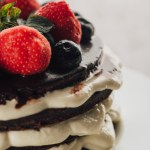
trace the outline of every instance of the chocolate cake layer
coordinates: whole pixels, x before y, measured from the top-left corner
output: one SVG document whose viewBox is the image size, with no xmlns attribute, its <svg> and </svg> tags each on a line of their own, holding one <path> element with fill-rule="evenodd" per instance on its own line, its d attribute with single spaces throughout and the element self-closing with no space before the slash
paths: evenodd
<svg viewBox="0 0 150 150">
<path fill-rule="evenodd" d="M 53 109 L 48 109 L 40 113 L 26 117 L 14 120 L 4 121 L 0 121 L 0 130 L 1 132 L 6 131 L 16 130 L 33 129 L 38 130 L 42 127 L 52 124 L 58 123 L 66 120 L 77 116 L 82 114 L 88 111 L 94 107 L 97 104 L 103 101 L 107 98 L 108 98 L 112 91 L 108 89 L 100 92 L 97 92 L 91 96 L 88 100 L 88 101 L 79 107 L 75 108 L 71 108 Z"/>
<path fill-rule="evenodd" d="M 64 141 L 64 142 L 57 144 L 44 146 L 34 147 L 35 146 L 25 147 L 11 147 L 6 150 L 47 150 L 54 147 L 57 147 L 64 144 L 69 144 L 74 141 L 77 137 L 75 136 L 69 136 L 71 137 L 67 137 L 69 138 Z"/>
<path fill-rule="evenodd" d="M 29 76 L 10 75 L 5 73 L 2 73 L 2 71 L 0 71 L 0 104 L 2 105 L 6 104 L 6 100 L 12 100 L 14 97 L 18 102 L 18 103 L 16 107 L 20 107 L 33 98 L 37 99 L 38 98 L 42 97 L 47 91 L 51 91 L 64 88 L 70 86 L 72 86 L 84 80 L 89 76 L 90 72 L 92 72 L 97 69 L 97 66 L 100 65 L 102 57 L 102 53 L 103 45 L 100 39 L 96 37 L 91 41 L 92 42 L 85 45 L 81 45 L 82 55 L 82 61 L 79 67 L 76 68 L 66 73 L 58 72 L 50 67 L 44 72 L 40 74 Z"/>
</svg>

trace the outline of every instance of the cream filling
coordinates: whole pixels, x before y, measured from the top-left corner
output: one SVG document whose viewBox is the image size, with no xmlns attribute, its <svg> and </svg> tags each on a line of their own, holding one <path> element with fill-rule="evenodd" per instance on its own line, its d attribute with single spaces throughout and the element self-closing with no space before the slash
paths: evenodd
<svg viewBox="0 0 150 150">
<path fill-rule="evenodd" d="M 112 147 L 115 143 L 115 138 L 114 129 L 112 125 L 112 120 L 110 119 L 110 115 L 105 111 L 111 109 L 112 97 L 111 95 L 106 101 L 105 99 L 107 105 L 101 104 L 98 105 L 90 111 L 84 114 L 69 120 L 63 122 L 58 124 L 43 128 L 39 131 L 32 130 L 18 131 L 1 132 L 0 135 L 0 150 L 4 150 L 12 146 L 16 147 L 35 146 L 48 145 L 60 143 L 67 139 L 70 135 L 75 136 L 80 136 L 82 137 L 67 146 L 67 144 L 52 148 L 49 150 L 81 150 L 81 147 L 92 148 L 94 148 L 94 150 L 100 150 L 107 147 L 107 148 Z M 119 121 L 120 116 L 116 115 L 114 119 Z"/>
<path fill-rule="evenodd" d="M 100 91 L 107 89 L 111 89 L 114 90 L 118 89 L 121 85 L 122 84 L 121 69 L 121 65 L 119 59 L 112 53 L 108 47 L 104 47 L 104 55 L 102 64 L 99 69 L 100 70 L 98 71 L 103 70 L 102 74 L 98 75 L 100 76 L 95 76 L 96 72 L 90 75 L 90 77 L 86 80 L 81 83 L 81 88 L 78 92 L 74 93 L 71 92 L 74 87 L 69 87 L 64 89 L 58 90 L 51 92 L 47 92 L 44 97 L 40 98 L 37 100 L 34 99 L 30 101 L 25 105 L 19 109 L 16 109 L 15 106 L 18 102 L 14 99 L 10 101 L 9 102 L 8 100 L 6 105 L 0 105 L 0 119 L 1 121 L 5 121 L 9 120 L 16 119 L 32 115 L 40 112 L 46 109 L 51 108 L 75 108 L 80 106 L 84 104 L 95 92 Z M 111 69 L 115 68 L 119 71 L 115 71 Z"/>
<path fill-rule="evenodd" d="M 110 119 L 109 115 L 106 115 L 105 122 L 103 126 L 102 127 L 101 131 L 97 134 L 93 135 L 89 135 L 84 137 L 79 138 L 73 142 L 68 145 L 67 144 L 61 145 L 58 147 L 54 147 L 48 150 L 80 150 L 84 147 L 91 150 L 108 150 L 113 147 L 116 142 L 116 138 L 115 134 L 114 129 L 111 118 Z"/>
<path fill-rule="evenodd" d="M 0 135 L 0 150 L 4 150 L 11 146 L 17 147 L 32 146 L 50 145 L 60 143 L 62 142 L 70 136 L 70 135 L 75 136 L 80 136 L 91 135 L 99 133 L 103 125 L 103 124 L 105 117 L 105 109 L 103 104 L 99 104 L 101 105 L 98 105 L 92 110 L 84 114 L 77 117 L 64 122 L 47 127 L 41 128 L 40 131 L 31 130 L 17 131 L 1 132 Z"/>
<path fill-rule="evenodd" d="M 112 121 L 109 115 L 106 115 L 105 122 L 99 134 L 87 136 L 83 137 L 82 142 L 83 142 L 83 146 L 86 148 L 93 150 L 100 150 L 103 149 L 101 150 L 105 149 L 104 150 L 112 148 L 115 144 L 116 139 L 115 134 L 115 133 Z"/>
<path fill-rule="evenodd" d="M 105 105 L 105 109 L 107 113 L 106 118 L 105 116 L 105 121 L 101 129 L 100 133 L 92 135 L 85 136 L 80 138 L 69 144 L 59 145 L 61 146 L 55 147 L 54 147 L 48 150 L 82 150 L 83 146 L 84 147 L 91 150 L 112 150 L 118 142 L 120 138 L 122 129 L 122 123 L 119 111 L 119 108 L 113 100 L 114 99 L 111 99 L 115 97 L 112 95 L 109 97 L 110 98 L 106 100 L 102 103 Z M 114 130 L 113 123 L 111 122 L 115 122 L 117 126 L 117 127 L 114 132 Z M 113 101 L 113 105 L 112 106 L 112 101 Z"/>
</svg>

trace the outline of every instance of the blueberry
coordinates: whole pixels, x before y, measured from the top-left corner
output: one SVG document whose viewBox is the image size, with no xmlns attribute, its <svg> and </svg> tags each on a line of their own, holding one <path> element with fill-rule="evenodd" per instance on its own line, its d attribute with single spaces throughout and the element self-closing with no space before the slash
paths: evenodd
<svg viewBox="0 0 150 150">
<path fill-rule="evenodd" d="M 53 50 L 54 46 L 55 48 L 55 43 L 54 39 L 50 33 L 43 33 L 43 34 L 49 42 Z"/>
<path fill-rule="evenodd" d="M 83 16 L 78 12 L 74 11 L 74 14 L 77 18 Z"/>
<path fill-rule="evenodd" d="M 95 32 L 94 25 L 93 27 L 92 23 L 85 19 L 79 16 L 80 17 L 77 17 L 80 23 L 81 23 L 82 31 L 82 36 L 81 43 L 86 43 L 91 41 L 93 34 L 94 36 L 94 30 Z"/>
<path fill-rule="evenodd" d="M 53 51 L 52 57 L 52 61 L 55 67 L 60 69 L 62 71 L 71 70 L 75 68 L 76 67 L 78 67 L 82 60 L 81 50 L 79 46 L 75 43 L 71 41 L 67 40 L 63 40 L 56 43 L 55 48 Z"/>
</svg>

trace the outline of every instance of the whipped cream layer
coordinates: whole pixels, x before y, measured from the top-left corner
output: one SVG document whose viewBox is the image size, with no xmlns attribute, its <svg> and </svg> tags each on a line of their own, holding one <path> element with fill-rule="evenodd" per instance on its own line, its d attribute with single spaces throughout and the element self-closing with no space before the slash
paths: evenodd
<svg viewBox="0 0 150 150">
<path fill-rule="evenodd" d="M 104 49 L 104 54 L 102 64 L 95 73 L 91 73 L 90 77 L 76 86 L 74 87 L 70 87 L 59 90 L 58 90 L 51 92 L 47 92 L 44 97 L 35 100 L 35 99 L 32 100 L 22 107 L 18 109 L 15 108 L 17 101 L 14 99 L 10 101 L 9 102 L 8 100 L 6 105 L 0 105 L 0 121 L 4 121 L 21 118 L 24 117 L 36 114 L 46 109 L 55 108 L 75 108 L 80 106 L 84 104 L 95 92 L 100 91 L 107 89 L 116 90 L 120 87 L 122 83 L 121 68 L 120 60 L 113 54 L 109 48 L 105 46 Z M 71 92 L 76 88 L 80 89 L 75 92 Z"/>
<path fill-rule="evenodd" d="M 121 134 L 122 130 L 122 120 L 119 112 L 120 112 L 118 108 L 120 108 L 114 102 L 114 100 L 112 104 L 112 97 L 114 97 L 112 94 L 109 99 L 105 100 L 103 104 L 107 104 L 105 106 L 106 113 L 105 120 L 100 132 L 96 134 L 82 137 L 79 138 L 73 142 L 69 144 L 60 145 L 59 147 L 54 147 L 48 150 L 82 150 L 83 147 L 92 150 L 112 150 L 118 142 L 120 139 Z M 113 123 L 115 123 L 115 131 L 114 128 Z"/>
<path fill-rule="evenodd" d="M 116 137 L 114 129 L 111 118 L 110 119 L 109 115 L 106 115 L 105 122 L 100 132 L 94 135 L 90 135 L 79 138 L 73 142 L 68 145 L 67 144 L 61 145 L 58 147 L 54 147 L 48 150 L 81 150 L 83 147 L 91 150 L 108 150 L 113 147 L 116 142 Z"/>
<path fill-rule="evenodd" d="M 66 140 L 69 136 L 80 136 L 91 135 L 96 134 L 100 132 L 104 122 L 105 118 L 105 108 L 103 104 L 100 104 L 96 106 L 92 110 L 84 114 L 69 120 L 56 124 L 46 127 L 41 128 L 40 131 L 32 130 L 15 131 L 1 132 L 0 135 L 0 150 L 4 150 L 11 146 L 17 147 L 32 146 L 50 145 L 55 144 L 61 143 Z"/>
<path fill-rule="evenodd" d="M 72 143 L 68 145 L 65 144 L 58 147 L 51 148 L 50 150 L 81 150 L 81 147 L 92 148 L 94 148 L 94 150 L 102 150 L 99 148 L 109 148 L 113 146 L 115 144 L 116 140 L 114 129 L 112 122 L 111 115 L 105 111 L 107 110 L 111 110 L 112 97 L 110 95 L 110 98 L 106 100 L 108 102 L 104 102 L 109 105 L 100 104 L 96 106 L 90 111 L 84 114 L 69 120 L 65 121 L 61 123 L 52 125 L 48 127 L 44 127 L 40 129 L 40 131 L 33 130 L 15 131 L 1 132 L 0 135 L 0 150 L 4 150 L 12 146 L 17 147 L 36 146 L 49 145 L 61 143 L 66 140 L 69 136 L 81 136 L 77 140 Z M 112 119 L 116 120 L 120 120 L 120 115 L 116 116 Z"/>
<path fill-rule="evenodd" d="M 116 114 L 113 118 L 115 121 L 118 120 L 114 123 L 118 126 L 117 127 L 114 131 L 113 121 L 111 117 L 110 118 L 111 112 L 108 112 L 110 113 L 106 115 L 105 120 L 105 121 L 100 132 L 101 133 L 93 134 L 95 135 L 90 135 L 78 138 L 78 139 L 73 142 L 69 144 L 59 145 L 61 146 L 51 148 L 48 150 L 82 150 L 83 147 L 92 150 L 112 150 L 118 142 L 119 141 L 122 129 L 122 123 L 121 118 L 119 112 L 116 111 L 118 110 L 114 110 L 112 111 L 117 112 L 118 116 Z"/>
</svg>

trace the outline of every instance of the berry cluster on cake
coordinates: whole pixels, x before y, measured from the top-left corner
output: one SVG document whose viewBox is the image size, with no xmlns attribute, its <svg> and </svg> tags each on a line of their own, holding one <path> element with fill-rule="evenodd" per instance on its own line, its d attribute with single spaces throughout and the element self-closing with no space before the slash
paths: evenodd
<svg viewBox="0 0 150 150">
<path fill-rule="evenodd" d="M 0 3 L 0 90 L 0 150 L 109 150 L 114 147 L 118 139 L 121 121 L 120 114 L 114 104 L 114 91 L 119 89 L 122 84 L 121 65 L 119 60 L 107 46 L 103 44 L 100 38 L 95 35 L 95 29 L 91 22 L 86 19 L 80 14 L 72 11 L 65 0 L 49 2 L 40 6 L 36 0 L 2 0 Z"/>
</svg>

